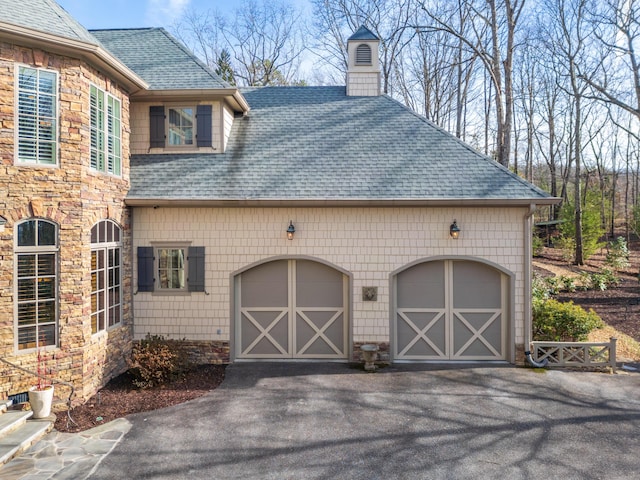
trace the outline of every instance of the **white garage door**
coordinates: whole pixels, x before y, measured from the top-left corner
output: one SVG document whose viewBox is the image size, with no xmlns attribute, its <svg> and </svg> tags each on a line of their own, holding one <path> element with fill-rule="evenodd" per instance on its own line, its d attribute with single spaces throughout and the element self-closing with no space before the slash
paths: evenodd
<svg viewBox="0 0 640 480">
<path fill-rule="evenodd" d="M 347 297 L 348 279 L 344 274 L 324 264 L 306 260 L 280 260 L 263 264 L 244 272 L 236 278 L 236 359 L 289 359 L 293 358 L 344 359 L 348 357 L 348 332 Z"/>
<path fill-rule="evenodd" d="M 464 260 L 441 260 L 418 264 L 398 274 L 395 279 L 396 305 L 394 319 L 394 335 L 393 356 L 398 360 L 506 360 L 507 277 L 499 271 L 483 263 Z"/>
</svg>

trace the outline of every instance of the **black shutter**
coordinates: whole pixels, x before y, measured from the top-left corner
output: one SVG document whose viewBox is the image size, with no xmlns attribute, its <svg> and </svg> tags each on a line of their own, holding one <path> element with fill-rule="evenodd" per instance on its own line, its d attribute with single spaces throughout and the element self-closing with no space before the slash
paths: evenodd
<svg viewBox="0 0 640 480">
<path fill-rule="evenodd" d="M 212 105 L 198 105 L 196 114 L 197 122 L 197 147 L 212 147 Z"/>
<path fill-rule="evenodd" d="M 165 148 L 165 119 L 164 106 L 151 106 L 149 110 L 150 120 L 150 148 Z"/>
<path fill-rule="evenodd" d="M 205 273 L 205 247 L 188 247 L 188 290 L 191 292 L 205 292 L 205 287 L 204 275 Z"/>
<path fill-rule="evenodd" d="M 137 251 L 138 263 L 138 292 L 150 292 L 154 290 L 154 251 L 153 247 L 138 247 Z"/>
</svg>

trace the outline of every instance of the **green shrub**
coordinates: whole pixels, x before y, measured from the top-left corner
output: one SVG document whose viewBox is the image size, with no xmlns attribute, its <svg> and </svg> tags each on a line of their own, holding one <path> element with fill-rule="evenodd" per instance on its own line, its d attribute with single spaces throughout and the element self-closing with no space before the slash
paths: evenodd
<svg viewBox="0 0 640 480">
<path fill-rule="evenodd" d="M 570 302 L 566 303 L 552 299 L 546 300 L 533 300 L 533 329 L 534 339 L 540 341 L 584 341 L 592 330 L 605 326 L 602 320 L 591 308 L 588 312 L 581 307 Z"/>
<path fill-rule="evenodd" d="M 608 244 L 608 251 L 606 255 L 606 264 L 614 270 L 618 271 L 630 267 L 629 256 L 629 252 L 626 240 L 619 235 L 616 239 Z"/>
<path fill-rule="evenodd" d="M 559 278 L 559 282 L 562 290 L 567 291 L 572 293 L 576 291 L 577 287 L 576 284 L 576 280 L 574 277 L 561 275 Z"/>
<path fill-rule="evenodd" d="M 549 290 L 544 278 L 540 275 L 534 272 L 532 279 L 532 297 L 533 301 L 540 300 L 538 301 L 549 299 Z"/>
<path fill-rule="evenodd" d="M 167 340 L 161 336 L 148 334 L 144 340 L 134 343 L 131 359 L 129 363 L 129 373 L 134 377 L 133 382 L 138 388 L 149 388 L 163 384 L 175 378 L 186 370 L 188 366 L 185 352 L 176 340 Z"/>
<path fill-rule="evenodd" d="M 544 245 L 544 240 L 536 235 L 533 235 L 532 240 L 532 253 L 534 257 L 538 257 L 539 256 L 543 253 Z"/>
<path fill-rule="evenodd" d="M 599 212 L 599 207 L 589 195 L 587 203 L 582 210 L 582 244 L 583 256 L 585 260 L 592 256 L 598 249 L 604 246 L 600 239 L 604 233 Z M 576 245 L 575 212 L 574 206 L 571 202 L 567 202 L 561 207 L 560 216 L 563 221 L 560 225 L 561 238 L 558 243 L 563 250 L 563 258 L 570 259 L 574 258 Z"/>
<path fill-rule="evenodd" d="M 603 268 L 599 273 L 589 273 L 590 284 L 590 288 L 602 291 L 613 285 L 617 285 L 619 283 L 619 279 L 613 271 L 607 268 Z"/>
</svg>

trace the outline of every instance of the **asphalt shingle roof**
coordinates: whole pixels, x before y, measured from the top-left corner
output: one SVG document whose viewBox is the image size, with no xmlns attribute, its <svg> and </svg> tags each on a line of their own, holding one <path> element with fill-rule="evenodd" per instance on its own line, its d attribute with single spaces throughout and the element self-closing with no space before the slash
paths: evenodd
<svg viewBox="0 0 640 480">
<path fill-rule="evenodd" d="M 92 44 L 98 44 L 95 38 L 65 10 L 53 0 L 0 0 L 0 21 L 11 24 L 59 36 Z"/>
<path fill-rule="evenodd" d="M 89 31 L 112 53 L 150 85 L 149 90 L 206 89 L 216 89 L 230 87 L 221 78 L 208 68 L 163 28 L 144 28 L 140 29 L 94 30 Z"/>
<path fill-rule="evenodd" d="M 249 115 L 235 118 L 226 152 L 222 154 L 189 154 L 133 155 L 131 159 L 131 189 L 127 199 L 240 200 L 356 200 L 544 199 L 548 195 L 387 96 L 369 97 L 347 97 L 344 87 L 264 87 L 243 91 L 251 107 Z"/>
<path fill-rule="evenodd" d="M 356 32 L 347 39 L 349 40 L 378 40 L 380 39 L 363 24 Z"/>
</svg>

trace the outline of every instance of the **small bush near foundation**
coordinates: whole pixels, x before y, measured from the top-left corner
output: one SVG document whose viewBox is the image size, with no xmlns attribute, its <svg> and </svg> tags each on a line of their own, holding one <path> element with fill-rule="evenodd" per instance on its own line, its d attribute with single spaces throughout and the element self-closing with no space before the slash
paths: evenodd
<svg viewBox="0 0 640 480">
<path fill-rule="evenodd" d="M 134 344 L 131 358 L 129 362 L 129 373 L 134 377 L 133 382 L 138 388 L 149 388 L 169 382 L 188 369 L 188 363 L 185 352 L 176 340 L 168 340 L 161 336 L 153 335 L 147 335 L 145 339 Z"/>
<path fill-rule="evenodd" d="M 602 320 L 591 308 L 588 312 L 581 307 L 570 302 L 559 302 L 553 299 L 533 301 L 533 327 L 534 339 L 540 341 L 585 341 L 592 330 L 605 326 Z"/>
</svg>

